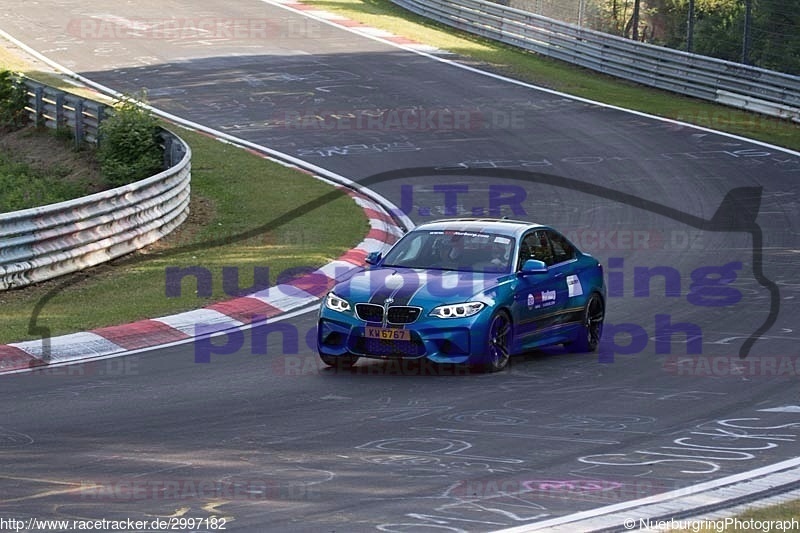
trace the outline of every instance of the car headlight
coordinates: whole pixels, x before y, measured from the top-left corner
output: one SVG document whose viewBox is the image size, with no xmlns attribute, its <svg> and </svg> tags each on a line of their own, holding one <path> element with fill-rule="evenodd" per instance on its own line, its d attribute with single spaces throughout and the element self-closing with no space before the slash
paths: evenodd
<svg viewBox="0 0 800 533">
<path fill-rule="evenodd" d="M 430 316 L 433 316 L 441 318 L 460 318 L 472 316 L 481 311 L 485 306 L 485 304 L 481 302 L 468 302 L 466 303 L 454 304 L 438 306 L 431 311 Z"/>
<path fill-rule="evenodd" d="M 325 299 L 325 305 L 328 309 L 339 312 L 346 312 L 350 311 L 351 307 L 349 302 L 337 296 L 333 292 L 329 292 Z"/>
</svg>

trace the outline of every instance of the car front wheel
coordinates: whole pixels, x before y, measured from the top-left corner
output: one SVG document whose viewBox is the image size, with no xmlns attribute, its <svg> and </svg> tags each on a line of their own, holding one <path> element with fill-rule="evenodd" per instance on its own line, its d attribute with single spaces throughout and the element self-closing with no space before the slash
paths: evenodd
<svg viewBox="0 0 800 533">
<path fill-rule="evenodd" d="M 489 372 L 497 372 L 506 368 L 509 362 L 512 336 L 512 323 L 510 318 L 507 313 L 500 311 L 493 315 L 488 328 L 487 343 L 487 350 L 488 362 L 483 368 Z"/>
</svg>

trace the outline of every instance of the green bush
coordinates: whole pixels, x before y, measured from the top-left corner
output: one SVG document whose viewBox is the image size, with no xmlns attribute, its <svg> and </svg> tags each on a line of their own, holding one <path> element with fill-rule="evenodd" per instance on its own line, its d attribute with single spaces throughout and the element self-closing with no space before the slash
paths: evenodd
<svg viewBox="0 0 800 533">
<path fill-rule="evenodd" d="M 132 98 L 124 98 L 117 104 L 113 113 L 99 125 L 99 145 L 97 155 L 103 175 L 111 186 L 119 186 L 149 177 L 163 170 L 163 152 L 159 144 L 160 129 L 156 119 L 146 110 L 137 105 Z"/>
<path fill-rule="evenodd" d="M 18 76 L 7 70 L 2 70 L 0 73 L 0 129 L 13 130 L 22 127 L 26 122 L 28 117 L 24 109 L 27 103 L 27 89 Z"/>
</svg>

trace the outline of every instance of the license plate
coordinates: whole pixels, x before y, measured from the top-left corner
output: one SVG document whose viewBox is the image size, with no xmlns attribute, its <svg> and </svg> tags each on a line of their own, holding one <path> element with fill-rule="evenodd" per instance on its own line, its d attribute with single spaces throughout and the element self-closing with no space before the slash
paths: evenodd
<svg viewBox="0 0 800 533">
<path fill-rule="evenodd" d="M 411 341 L 410 331 L 403 329 L 368 327 L 366 329 L 366 337 L 369 338 L 387 340 Z"/>
</svg>

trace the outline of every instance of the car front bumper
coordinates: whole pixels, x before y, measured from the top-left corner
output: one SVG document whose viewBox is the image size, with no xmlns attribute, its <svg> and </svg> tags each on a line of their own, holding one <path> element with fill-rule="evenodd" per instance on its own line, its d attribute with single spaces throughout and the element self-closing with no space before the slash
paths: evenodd
<svg viewBox="0 0 800 533">
<path fill-rule="evenodd" d="M 441 319 L 433 317 L 423 317 L 413 324 L 404 326 L 411 334 L 411 341 L 375 339 L 366 337 L 366 328 L 371 325 L 352 317 L 338 313 L 322 313 L 318 322 L 317 343 L 320 354 L 331 356 L 339 356 L 353 354 L 362 357 L 384 359 L 426 359 L 438 363 L 481 363 L 485 356 L 486 338 L 487 327 L 484 323 L 483 315 L 488 315 L 485 310 L 472 317 L 449 319 Z"/>
</svg>

